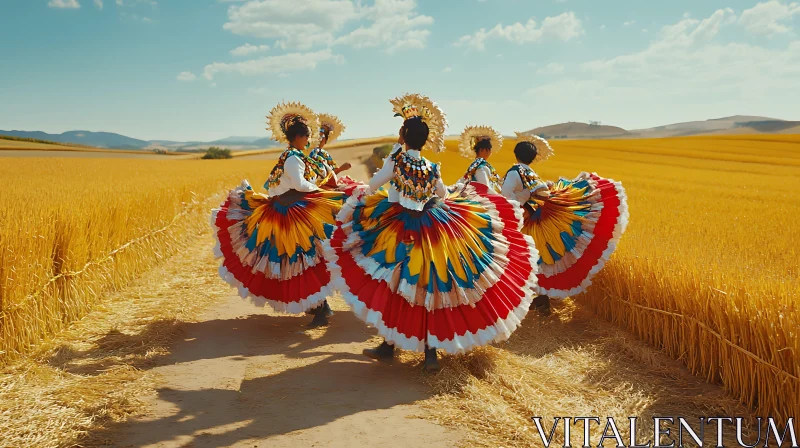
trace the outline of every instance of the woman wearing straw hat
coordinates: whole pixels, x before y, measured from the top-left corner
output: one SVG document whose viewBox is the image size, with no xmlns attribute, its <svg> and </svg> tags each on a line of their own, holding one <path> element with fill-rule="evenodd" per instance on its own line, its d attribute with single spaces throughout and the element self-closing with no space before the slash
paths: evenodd
<svg viewBox="0 0 800 448">
<path fill-rule="evenodd" d="M 464 175 L 452 189 L 454 191 L 466 184 L 470 183 L 476 190 L 480 194 L 492 193 L 499 194 L 502 186 L 502 180 L 499 174 L 488 161 L 493 152 L 502 150 L 503 137 L 490 126 L 467 126 L 461 135 L 459 149 L 462 156 L 474 159 Z"/>
<path fill-rule="evenodd" d="M 350 163 L 346 162 L 340 166 L 336 162 L 324 147 L 329 143 L 334 141 L 343 133 L 346 128 L 339 118 L 330 114 L 319 114 L 320 130 L 320 138 L 318 146 L 309 153 L 309 157 L 324 165 L 335 174 L 326 186 L 344 192 L 349 196 L 355 188 L 364 184 L 347 176 L 339 176 L 340 173 L 349 169 L 352 167 Z"/>
<path fill-rule="evenodd" d="M 378 348 L 363 350 L 367 357 L 388 362 L 394 358 L 395 347 L 425 353 L 425 371 L 438 371 L 437 348 L 452 353 L 462 353 L 479 346 L 507 339 L 520 324 L 528 310 L 536 279 L 536 247 L 519 232 L 513 203 L 500 196 L 493 202 L 476 194 L 468 187 L 460 194 L 448 195 L 441 178 L 440 167 L 420 155 L 425 150 L 438 152 L 444 149 L 445 116 L 429 98 L 419 95 L 407 95 L 390 101 L 403 120 L 399 142 L 406 144 L 403 152 L 397 146 L 365 189 L 358 189 L 348 200 L 337 217 L 338 226 L 330 242 L 336 257 L 329 260 L 330 271 L 338 274 L 334 284 L 360 319 L 375 327 L 384 340 Z"/>
<path fill-rule="evenodd" d="M 268 116 L 268 129 L 272 130 L 273 138 L 286 144 L 288 148 L 282 153 L 264 185 L 268 194 L 256 193 L 245 179 L 238 188 L 231 191 L 222 206 L 212 212 L 212 224 L 217 242 L 215 249 L 216 256 L 222 259 L 219 271 L 224 280 L 238 288 L 239 295 L 261 306 L 268 304 L 277 311 L 298 314 L 321 306 L 332 291 L 330 273 L 325 262 L 324 244 L 332 235 L 335 225 L 335 216 L 341 207 L 345 196 L 342 192 L 322 190 L 318 186 L 327 182 L 332 173 L 304 153 L 309 141 L 319 135 L 317 117 L 310 109 L 299 103 L 278 104 Z M 327 324 L 327 314 L 317 312 L 310 326 L 314 327 Z"/>
<path fill-rule="evenodd" d="M 596 174 L 582 173 L 573 180 L 561 178 L 556 182 L 543 182 L 529 165 L 545 160 L 554 153 L 547 140 L 537 136 L 517 133 L 518 142 L 514 150 L 517 163 L 511 167 L 505 176 L 502 188 L 503 195 L 522 204 L 524 221 L 522 232 L 534 239 L 539 255 L 538 294 L 532 306 L 549 315 L 550 304 L 549 297 L 563 298 L 581 293 L 591 284 L 591 278 L 601 269 L 614 251 L 628 221 L 628 212 L 625 192 L 621 183 L 600 177 Z"/>
</svg>

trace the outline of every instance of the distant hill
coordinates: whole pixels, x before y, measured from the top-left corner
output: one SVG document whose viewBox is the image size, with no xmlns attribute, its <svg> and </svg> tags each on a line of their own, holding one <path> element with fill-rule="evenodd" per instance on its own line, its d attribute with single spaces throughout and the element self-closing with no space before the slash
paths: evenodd
<svg viewBox="0 0 800 448">
<path fill-rule="evenodd" d="M 584 139 L 597 138 L 615 138 L 627 136 L 628 131 L 619 127 L 599 124 L 591 124 L 576 122 L 568 122 L 549 126 L 540 127 L 524 132 L 526 134 L 536 134 L 550 139 L 557 138 L 580 138 Z"/>
<path fill-rule="evenodd" d="M 759 132 L 766 133 L 783 133 L 788 131 L 791 132 L 800 125 L 800 121 L 772 120 L 768 120 L 766 121 L 752 121 L 737 123 L 738 127 L 753 129 Z"/>
<path fill-rule="evenodd" d="M 250 143 L 254 146 L 258 146 L 257 147 L 263 148 L 281 145 L 282 144 L 270 138 L 263 138 Z"/>
<path fill-rule="evenodd" d="M 652 128 L 629 130 L 614 126 L 586 123 L 571 122 L 539 127 L 526 132 L 552 139 L 564 138 L 573 139 L 633 138 L 659 138 L 685 136 L 743 134 L 783 134 L 800 133 L 800 121 L 791 121 L 766 117 L 739 115 L 707 120 L 676 123 Z"/>
<path fill-rule="evenodd" d="M 60 134 L 50 134 L 39 131 L 4 131 L 0 130 L 0 134 L 5 135 L 49 141 L 60 143 L 68 143 L 95 147 L 100 148 L 127 149 L 142 149 L 150 145 L 149 141 L 139 140 L 118 134 L 105 132 L 75 131 L 71 131 Z"/>
<path fill-rule="evenodd" d="M 212 142 L 208 142 L 211 144 L 224 145 L 251 145 L 255 142 L 259 140 L 269 140 L 262 137 L 242 136 L 233 136 L 222 139 L 216 140 Z"/>
<path fill-rule="evenodd" d="M 158 140 L 150 141 L 150 145 L 145 149 L 167 149 L 173 151 L 193 151 L 203 149 L 214 146 L 221 147 L 233 150 L 249 150 L 271 148 L 279 145 L 279 143 L 269 138 L 243 137 L 228 137 L 228 138 L 207 142 L 196 141 L 182 142 L 168 141 Z"/>
<path fill-rule="evenodd" d="M 750 116 L 739 115 L 707 120 L 676 123 L 657 127 L 630 131 L 633 137 L 652 137 L 650 138 L 683 136 L 700 135 L 708 133 L 723 134 L 727 132 L 734 133 L 742 133 L 739 131 L 733 131 L 738 128 L 747 127 L 747 123 L 753 122 L 766 123 L 772 123 L 783 122 L 784 120 L 758 116 Z"/>
<path fill-rule="evenodd" d="M 277 142 L 269 138 L 245 136 L 234 136 L 209 142 L 195 141 L 141 140 L 114 133 L 104 132 L 78 131 L 71 131 L 60 134 L 51 134 L 39 131 L 22 131 L 16 130 L 6 131 L 0 130 L 0 135 L 38 140 L 64 144 L 69 144 L 110 149 L 124 149 L 128 150 L 137 149 L 145 150 L 164 149 L 172 151 L 205 149 L 211 146 L 218 146 L 236 150 L 260 149 L 278 146 Z"/>
</svg>

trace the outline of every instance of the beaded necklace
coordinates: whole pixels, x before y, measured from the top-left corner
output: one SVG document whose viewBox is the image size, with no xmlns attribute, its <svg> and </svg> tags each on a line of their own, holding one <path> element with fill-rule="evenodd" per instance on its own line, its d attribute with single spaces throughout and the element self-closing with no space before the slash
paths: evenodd
<svg viewBox="0 0 800 448">
<path fill-rule="evenodd" d="M 394 177 L 389 183 L 396 188 L 400 194 L 417 202 L 426 202 L 435 195 L 436 182 L 439 178 L 439 164 L 429 164 L 425 158 L 416 159 L 410 156 L 405 152 L 399 151 L 391 156 L 395 164 L 394 173 Z"/>
<path fill-rule="evenodd" d="M 478 169 L 485 166 L 489 171 L 489 180 L 492 185 L 490 186 L 497 191 L 499 191 L 501 187 L 501 179 L 499 175 L 490 163 L 484 159 L 479 157 L 474 160 L 463 177 L 466 180 L 471 181 L 475 181 L 476 179 L 475 175 Z"/>
<path fill-rule="evenodd" d="M 304 178 L 310 182 L 324 178 L 326 173 L 325 167 L 317 161 L 312 159 L 299 150 L 289 147 L 281 155 L 266 181 L 264 187 L 268 190 L 279 185 L 284 171 L 284 167 L 286 160 L 290 157 L 295 156 L 305 163 Z"/>
<path fill-rule="evenodd" d="M 327 164 L 330 168 L 336 170 L 338 166 L 329 153 L 325 149 L 321 148 L 316 148 L 310 152 L 309 157 L 320 163 Z"/>
<path fill-rule="evenodd" d="M 520 164 L 516 164 L 511 167 L 506 175 L 507 178 L 509 172 L 513 171 L 518 173 L 523 185 L 523 188 L 527 190 L 533 190 L 541 181 L 538 176 L 533 169 L 526 165 Z"/>
</svg>

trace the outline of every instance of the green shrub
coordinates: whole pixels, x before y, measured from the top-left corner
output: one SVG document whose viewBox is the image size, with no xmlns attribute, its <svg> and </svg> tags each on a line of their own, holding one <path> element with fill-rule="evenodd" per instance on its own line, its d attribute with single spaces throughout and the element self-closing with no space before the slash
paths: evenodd
<svg viewBox="0 0 800 448">
<path fill-rule="evenodd" d="M 373 151 L 373 155 L 374 155 L 382 159 L 389 155 L 394 145 L 390 144 L 386 144 L 374 148 Z"/>
<path fill-rule="evenodd" d="M 224 149 L 217 147 L 210 147 L 202 157 L 202 159 L 228 159 L 232 158 L 230 149 Z"/>
</svg>

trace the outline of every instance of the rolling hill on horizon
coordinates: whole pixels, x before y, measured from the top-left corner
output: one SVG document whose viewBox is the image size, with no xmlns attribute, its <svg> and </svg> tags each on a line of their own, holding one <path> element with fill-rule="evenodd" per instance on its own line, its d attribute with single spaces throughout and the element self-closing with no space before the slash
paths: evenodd
<svg viewBox="0 0 800 448">
<path fill-rule="evenodd" d="M 643 129 L 627 130 L 619 127 L 594 123 L 570 122 L 534 128 L 524 133 L 528 134 L 532 133 L 552 139 L 594 139 L 617 138 L 660 138 L 686 136 L 738 134 L 783 134 L 800 133 L 800 121 L 793 121 L 757 116 L 736 115 L 727 117 L 697 121 L 684 122 Z"/>
<path fill-rule="evenodd" d="M 246 136 L 233 136 L 209 142 L 197 141 L 147 140 L 138 139 L 115 133 L 105 132 L 95 132 L 82 130 L 70 131 L 59 134 L 52 134 L 40 131 L 0 130 L 0 135 L 60 143 L 96 147 L 96 148 L 134 150 L 147 150 L 164 149 L 173 151 L 205 149 L 211 146 L 222 146 L 234 150 L 261 149 L 276 146 L 277 142 L 269 138 Z"/>
<path fill-rule="evenodd" d="M 100 148 L 127 149 L 143 149 L 150 145 L 150 142 L 128 137 L 120 134 L 105 132 L 95 132 L 80 130 L 66 132 L 59 134 L 51 134 L 40 131 L 6 131 L 0 130 L 0 135 L 4 135 L 23 138 L 27 138 L 40 140 L 89 146 Z"/>
<path fill-rule="evenodd" d="M 538 127 L 522 132 L 526 134 L 534 133 L 549 139 L 579 139 L 656 138 L 687 136 L 738 134 L 800 134 L 800 121 L 792 121 L 759 116 L 736 115 L 727 117 L 698 121 L 676 123 L 651 128 L 630 130 L 615 126 L 597 123 L 568 122 Z M 245 136 L 232 136 L 208 142 L 199 141 L 144 140 L 109 132 L 95 132 L 82 130 L 70 131 L 59 134 L 50 134 L 42 131 L 0 130 L 0 135 L 109 149 L 142 150 L 164 149 L 171 151 L 190 151 L 204 149 L 215 145 L 233 150 L 263 149 L 278 146 L 278 142 L 267 137 Z"/>
<path fill-rule="evenodd" d="M 611 138 L 624 137 L 628 135 L 629 131 L 619 127 L 606 125 L 577 122 L 568 122 L 535 128 L 523 133 L 528 134 L 535 134 L 545 136 L 545 138 Z"/>
</svg>

